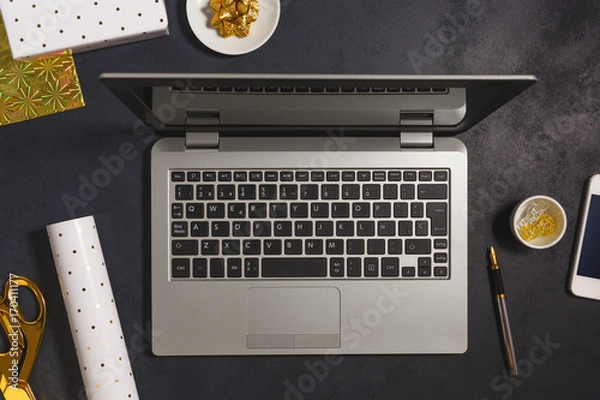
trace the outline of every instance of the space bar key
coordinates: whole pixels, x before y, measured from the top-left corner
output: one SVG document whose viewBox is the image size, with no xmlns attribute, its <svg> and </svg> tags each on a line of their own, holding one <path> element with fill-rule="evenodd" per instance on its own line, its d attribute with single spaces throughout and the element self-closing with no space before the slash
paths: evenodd
<svg viewBox="0 0 600 400">
<path fill-rule="evenodd" d="M 327 259 L 323 257 L 317 257 L 289 258 L 262 258 L 262 277 L 327 277 Z"/>
</svg>

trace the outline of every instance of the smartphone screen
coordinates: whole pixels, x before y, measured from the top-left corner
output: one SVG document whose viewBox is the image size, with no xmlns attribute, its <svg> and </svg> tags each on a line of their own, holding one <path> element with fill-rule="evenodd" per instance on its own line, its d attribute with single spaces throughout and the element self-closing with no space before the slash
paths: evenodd
<svg viewBox="0 0 600 400">
<path fill-rule="evenodd" d="M 577 275 L 600 279 L 600 195 L 591 195 L 590 204 L 581 250 L 579 264 L 577 268 Z"/>
</svg>

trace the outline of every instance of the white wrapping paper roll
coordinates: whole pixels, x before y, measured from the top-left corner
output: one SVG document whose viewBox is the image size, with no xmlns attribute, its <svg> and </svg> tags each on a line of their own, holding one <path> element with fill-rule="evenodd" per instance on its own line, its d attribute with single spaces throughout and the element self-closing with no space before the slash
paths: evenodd
<svg viewBox="0 0 600 400">
<path fill-rule="evenodd" d="M 87 397 L 91 400 L 120 400 L 139 399 L 118 314 L 93 215 L 46 226 L 72 333 Z"/>
</svg>

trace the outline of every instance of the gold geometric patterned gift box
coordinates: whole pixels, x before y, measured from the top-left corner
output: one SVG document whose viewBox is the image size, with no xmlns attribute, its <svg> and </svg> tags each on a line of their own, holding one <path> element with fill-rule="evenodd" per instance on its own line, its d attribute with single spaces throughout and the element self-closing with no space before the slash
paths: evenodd
<svg viewBox="0 0 600 400">
<path fill-rule="evenodd" d="M 0 126 L 27 120 L 82 107 L 85 105 L 73 58 L 70 53 L 65 52 L 28 61 L 20 61 L 12 59 L 11 52 L 2 18 L 0 18 Z"/>
</svg>

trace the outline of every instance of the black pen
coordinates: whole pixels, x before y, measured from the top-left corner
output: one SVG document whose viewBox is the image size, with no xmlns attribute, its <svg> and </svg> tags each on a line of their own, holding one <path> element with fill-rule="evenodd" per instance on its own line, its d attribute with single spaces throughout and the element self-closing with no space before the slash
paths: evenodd
<svg viewBox="0 0 600 400">
<path fill-rule="evenodd" d="M 490 249 L 489 255 L 491 263 L 492 278 L 492 288 L 496 297 L 496 302 L 498 309 L 500 322 L 502 328 L 503 340 L 507 358 L 512 376 L 518 376 L 517 366 L 510 326 L 505 298 L 505 293 L 501 274 L 497 259 L 496 252 L 493 246 Z"/>
</svg>

